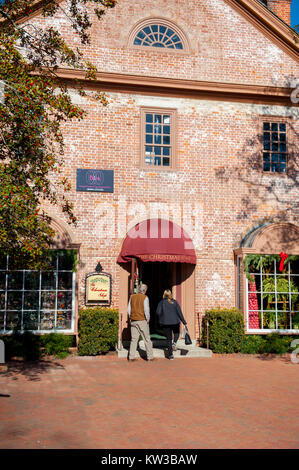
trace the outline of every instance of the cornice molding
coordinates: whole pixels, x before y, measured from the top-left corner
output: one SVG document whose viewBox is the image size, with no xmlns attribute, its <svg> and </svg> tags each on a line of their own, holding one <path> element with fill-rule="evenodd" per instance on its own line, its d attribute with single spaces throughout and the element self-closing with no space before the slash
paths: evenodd
<svg viewBox="0 0 299 470">
<path fill-rule="evenodd" d="M 140 94 L 153 94 L 157 96 L 167 96 L 184 97 L 213 100 L 245 102 L 260 104 L 266 104 L 279 105 L 293 107 L 299 107 L 299 104 L 293 104 L 290 99 L 293 89 L 285 87 L 262 86 L 258 85 L 215 82 L 207 81 L 200 81 L 159 77 L 144 76 L 125 74 L 102 72 L 97 72 L 95 80 L 89 80 L 85 78 L 85 72 L 80 70 L 59 68 L 56 72 L 57 76 L 72 85 L 77 81 L 91 89 L 96 90 L 119 92 L 127 93 L 132 92 Z"/>
</svg>

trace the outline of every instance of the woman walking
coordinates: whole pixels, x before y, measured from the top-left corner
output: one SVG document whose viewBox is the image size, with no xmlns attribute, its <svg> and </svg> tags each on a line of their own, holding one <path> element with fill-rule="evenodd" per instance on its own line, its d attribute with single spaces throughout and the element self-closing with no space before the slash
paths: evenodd
<svg viewBox="0 0 299 470">
<path fill-rule="evenodd" d="M 176 344 L 179 337 L 180 331 L 180 321 L 185 325 L 187 324 L 183 316 L 179 303 L 173 298 L 170 290 L 165 290 L 163 295 L 163 299 L 159 302 L 156 313 L 158 318 L 158 320 L 164 331 L 164 333 L 167 339 L 168 358 L 172 360 L 174 359 L 173 354 L 173 350 L 176 350 Z M 172 344 L 172 335 L 174 335 L 174 340 Z"/>
</svg>

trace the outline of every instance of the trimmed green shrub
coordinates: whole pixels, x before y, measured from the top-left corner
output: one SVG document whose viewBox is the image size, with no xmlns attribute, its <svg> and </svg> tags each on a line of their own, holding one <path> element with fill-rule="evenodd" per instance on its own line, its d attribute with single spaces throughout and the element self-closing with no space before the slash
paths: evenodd
<svg viewBox="0 0 299 470">
<path fill-rule="evenodd" d="M 72 346 L 74 341 L 74 336 L 70 335 L 66 335 L 59 333 L 52 333 L 41 336 L 28 331 L 22 333 L 15 331 L 10 335 L 0 337 L 2 338 L 5 344 L 5 359 L 9 360 L 13 357 L 21 357 L 26 361 L 39 360 L 44 355 L 53 355 L 62 358 L 66 357 L 69 353 L 68 348 Z"/>
<path fill-rule="evenodd" d="M 282 354 L 286 353 L 291 349 L 290 344 L 291 344 L 292 338 L 284 336 L 282 336 L 278 333 L 271 333 L 273 334 L 266 335 L 264 341 L 263 347 L 261 352 L 263 353 Z"/>
<path fill-rule="evenodd" d="M 71 335 L 67 335 L 59 333 L 52 333 L 41 336 L 41 343 L 44 348 L 44 354 L 49 355 L 53 355 L 60 358 L 64 358 L 68 356 L 69 352 L 69 349 L 73 344 L 74 337 Z"/>
<path fill-rule="evenodd" d="M 9 360 L 13 357 L 21 357 L 27 361 L 39 360 L 42 354 L 40 336 L 27 331 L 21 334 L 15 330 L 11 335 L 1 337 L 5 344 L 5 359 Z"/>
<path fill-rule="evenodd" d="M 288 336 L 277 333 L 272 333 L 267 335 L 245 335 L 241 348 L 241 353 L 248 354 L 261 354 L 266 353 L 279 354 L 283 354 L 288 352 L 292 352 L 291 342 L 298 337 Z"/>
<path fill-rule="evenodd" d="M 103 354 L 115 348 L 118 340 L 119 320 L 118 310 L 109 308 L 93 307 L 81 309 L 79 313 L 79 336 L 78 355 L 94 355 Z"/>
<path fill-rule="evenodd" d="M 233 309 L 215 309 L 206 311 L 205 316 L 203 318 L 203 330 L 202 338 L 203 346 L 207 348 L 207 320 L 209 323 L 208 329 L 209 341 L 209 348 L 216 353 L 231 353 L 240 352 L 242 343 L 244 339 L 244 322 L 243 313 L 234 307 Z"/>
<path fill-rule="evenodd" d="M 242 342 L 240 352 L 244 354 L 256 354 L 263 353 L 263 351 L 265 340 L 263 336 L 261 335 L 245 335 Z"/>
</svg>

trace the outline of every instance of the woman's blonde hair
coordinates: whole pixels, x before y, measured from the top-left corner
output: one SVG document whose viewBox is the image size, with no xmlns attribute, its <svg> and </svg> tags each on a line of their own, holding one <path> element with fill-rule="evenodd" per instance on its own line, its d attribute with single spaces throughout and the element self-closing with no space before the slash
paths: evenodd
<svg viewBox="0 0 299 470">
<path fill-rule="evenodd" d="M 171 290 L 167 289 L 169 290 L 165 290 L 163 295 L 163 299 L 167 298 L 169 303 L 173 303 L 173 298 Z"/>
</svg>

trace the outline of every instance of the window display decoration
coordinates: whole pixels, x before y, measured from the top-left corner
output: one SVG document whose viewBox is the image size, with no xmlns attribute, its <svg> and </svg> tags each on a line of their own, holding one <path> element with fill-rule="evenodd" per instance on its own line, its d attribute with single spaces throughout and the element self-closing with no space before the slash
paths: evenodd
<svg viewBox="0 0 299 470">
<path fill-rule="evenodd" d="M 283 271 L 284 267 L 284 263 L 288 257 L 289 256 L 285 253 L 281 252 L 280 255 L 280 259 L 281 259 L 279 267 L 280 272 L 281 271 Z"/>
<path fill-rule="evenodd" d="M 12 266 L 7 255 L 0 264 L 0 327 L 1 333 L 11 332 L 15 328 L 22 332 L 26 330 L 39 332 L 48 331 L 64 331 L 71 332 L 74 328 L 74 320 L 75 272 L 77 261 L 77 254 L 72 250 L 53 250 L 48 271 L 35 271 L 27 269 L 16 269 Z"/>
<path fill-rule="evenodd" d="M 278 330 L 290 331 L 299 329 L 299 255 L 287 255 L 281 251 L 280 255 L 246 255 L 244 262 L 244 267 L 247 278 L 247 318 L 249 330 L 257 330 L 261 331 Z"/>
<path fill-rule="evenodd" d="M 246 276 L 249 281 L 254 279 L 251 274 L 252 270 L 254 269 L 258 271 L 261 269 L 266 269 L 273 265 L 273 261 L 281 262 L 281 258 L 280 255 L 275 255 L 253 254 L 247 254 L 244 259 L 244 269 Z M 285 268 L 286 262 L 294 262 L 299 261 L 299 255 L 289 255 L 284 261 L 283 265 Z"/>
</svg>

